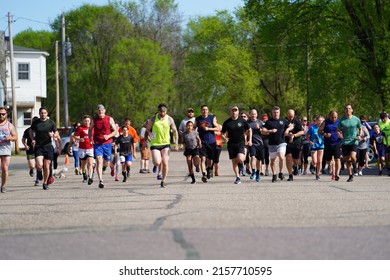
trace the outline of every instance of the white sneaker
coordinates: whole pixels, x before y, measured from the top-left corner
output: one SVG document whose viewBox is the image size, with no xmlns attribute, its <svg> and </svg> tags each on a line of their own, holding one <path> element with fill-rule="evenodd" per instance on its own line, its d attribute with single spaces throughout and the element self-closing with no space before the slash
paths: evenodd
<svg viewBox="0 0 390 280">
<path fill-rule="evenodd" d="M 358 174 L 358 176 L 363 176 L 362 171 L 359 171 Z"/>
</svg>

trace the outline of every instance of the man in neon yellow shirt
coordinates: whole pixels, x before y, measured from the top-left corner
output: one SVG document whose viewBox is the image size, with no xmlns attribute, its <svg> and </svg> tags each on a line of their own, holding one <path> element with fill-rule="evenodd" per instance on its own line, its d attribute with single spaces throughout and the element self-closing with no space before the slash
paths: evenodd
<svg viewBox="0 0 390 280">
<path fill-rule="evenodd" d="M 157 166 L 161 164 L 162 180 L 160 186 L 162 187 L 166 187 L 166 180 L 168 172 L 168 165 L 171 139 L 170 134 L 171 129 L 172 129 L 174 141 L 174 149 L 178 151 L 178 132 L 175 124 L 173 118 L 167 115 L 167 106 L 164 104 L 160 104 L 158 107 L 158 113 L 150 119 L 150 121 L 147 126 L 147 130 L 149 133 L 151 148 L 152 158 L 154 166 Z"/>
<path fill-rule="evenodd" d="M 382 112 L 380 115 L 380 119 L 379 124 L 380 130 L 384 132 L 386 134 L 387 138 L 384 139 L 385 151 L 385 160 L 388 172 L 388 176 L 390 176 L 390 131 L 390 121 L 386 112 Z"/>
</svg>

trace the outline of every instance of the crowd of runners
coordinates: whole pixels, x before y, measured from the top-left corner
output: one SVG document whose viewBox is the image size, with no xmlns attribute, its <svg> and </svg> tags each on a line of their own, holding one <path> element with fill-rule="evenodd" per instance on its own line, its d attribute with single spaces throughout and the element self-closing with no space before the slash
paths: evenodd
<svg viewBox="0 0 390 280">
<path fill-rule="evenodd" d="M 352 182 L 355 176 L 362 176 L 364 168 L 368 167 L 367 152 L 369 145 L 373 145 L 377 161 L 378 175 L 382 176 L 385 168 L 390 177 L 390 121 L 387 113 L 382 112 L 379 117 L 379 122 L 372 127 L 368 124 L 365 116 L 356 117 L 350 104 L 345 105 L 343 116 L 339 116 L 337 111 L 331 111 L 328 116 L 314 115 L 311 124 L 306 116 L 297 117 L 294 110 L 288 110 L 283 118 L 281 110 L 277 105 L 273 107 L 270 116 L 263 114 L 259 116 L 256 108 L 244 113 L 235 105 L 230 108 L 230 117 L 220 123 L 205 104 L 200 107 L 201 114 L 195 118 L 193 108 L 187 108 L 185 117 L 177 128 L 172 117 L 167 114 L 168 108 L 164 103 L 158 105 L 156 114 L 147 119 L 138 133 L 131 125 L 130 119 L 126 118 L 121 126 L 111 117 L 107 115 L 103 104 L 97 106 L 95 117 L 84 115 L 80 123 L 75 123 L 69 144 L 73 152 L 76 175 L 82 175 L 82 182 L 91 185 L 96 180 L 100 189 L 105 187 L 103 175 L 107 169 L 116 181 L 128 182 L 133 161 L 137 158 L 136 145 L 138 144 L 140 155 L 140 173 L 149 173 L 150 159 L 152 166 L 152 172 L 156 174 L 161 186 L 166 188 L 169 168 L 169 156 L 172 144 L 175 151 L 182 150 L 188 167 L 188 176 L 191 184 L 197 183 L 197 173 L 203 183 L 208 183 L 213 176 L 218 176 L 219 160 L 223 146 L 226 145 L 234 176 L 234 184 L 240 184 L 244 175 L 259 183 L 263 176 L 271 176 L 271 183 L 280 180 L 293 181 L 295 176 L 315 175 L 315 180 L 319 180 L 323 174 L 327 174 L 335 181 L 340 181 L 340 172 L 345 166 L 348 174 L 347 182 Z M 43 107 L 39 111 L 39 117 L 34 118 L 31 126 L 24 133 L 21 139 L 26 151 L 30 177 L 35 177 L 35 185 L 42 183 L 42 188 L 47 191 L 54 180 L 54 175 L 62 173 L 58 169 L 57 159 L 62 150 L 61 139 L 54 122 L 49 118 L 47 109 Z M 7 110 L 0 106 L 0 151 L 2 178 L 1 193 L 5 192 L 11 153 L 11 142 L 18 140 L 15 128 L 7 119 Z M 286 177 L 283 172 L 285 166 L 288 173 Z"/>
</svg>

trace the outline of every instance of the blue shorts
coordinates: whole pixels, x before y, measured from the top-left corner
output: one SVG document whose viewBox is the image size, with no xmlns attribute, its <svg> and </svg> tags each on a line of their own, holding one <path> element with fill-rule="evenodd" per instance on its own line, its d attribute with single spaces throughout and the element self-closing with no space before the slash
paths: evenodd
<svg viewBox="0 0 390 280">
<path fill-rule="evenodd" d="M 132 162 L 133 160 L 133 159 L 132 155 L 121 155 L 125 158 L 125 162 Z M 122 163 L 124 163 L 123 161 Z"/>
<path fill-rule="evenodd" d="M 110 161 L 111 157 L 112 147 L 112 143 L 108 143 L 106 144 L 94 144 L 94 156 L 95 158 L 99 156 L 103 157 L 104 160 Z"/>
</svg>

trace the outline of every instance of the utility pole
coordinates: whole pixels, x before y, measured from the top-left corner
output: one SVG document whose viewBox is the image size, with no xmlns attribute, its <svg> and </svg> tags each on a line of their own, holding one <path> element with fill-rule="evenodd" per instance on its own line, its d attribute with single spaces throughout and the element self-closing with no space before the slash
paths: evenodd
<svg viewBox="0 0 390 280">
<path fill-rule="evenodd" d="M 67 45 L 65 39 L 65 16 L 66 15 L 62 14 L 62 39 L 61 44 L 62 42 L 62 62 L 63 86 L 64 106 L 64 127 L 67 128 L 68 126 L 68 96 L 67 79 L 66 58 L 66 49 Z"/>
<path fill-rule="evenodd" d="M 12 26 L 12 16 L 10 12 L 8 12 L 8 25 L 9 33 L 10 53 L 10 68 L 11 82 L 12 102 L 12 121 L 17 131 L 18 126 L 17 109 L 17 104 L 15 90 L 15 86 L 14 65 L 14 58 L 13 47 Z M 16 141 L 15 142 L 15 154 L 19 154 L 19 144 L 18 140 Z"/>
<path fill-rule="evenodd" d="M 55 44 L 55 68 L 56 86 L 56 126 L 57 128 L 60 127 L 60 107 L 59 103 L 60 99 L 59 94 L 59 58 L 58 45 L 59 41 L 56 41 Z"/>
</svg>

